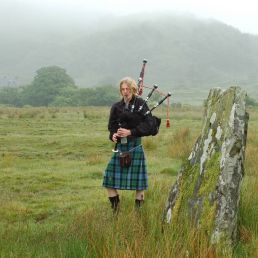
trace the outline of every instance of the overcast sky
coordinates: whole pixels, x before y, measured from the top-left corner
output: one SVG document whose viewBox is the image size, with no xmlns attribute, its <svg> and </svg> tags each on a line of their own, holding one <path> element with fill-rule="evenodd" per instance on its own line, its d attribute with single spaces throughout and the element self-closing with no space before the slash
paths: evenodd
<svg viewBox="0 0 258 258">
<path fill-rule="evenodd" d="M 0 0 L 0 13 L 6 11 L 3 9 L 7 6 L 14 8 L 18 2 L 19 6 L 24 5 L 25 8 L 34 8 L 41 9 L 43 12 L 58 16 L 63 15 L 69 22 L 69 19 L 73 19 L 75 16 L 81 18 L 89 16 L 100 17 L 100 15 L 109 15 L 109 14 L 121 16 L 144 12 L 151 12 L 155 13 L 165 11 L 180 14 L 192 14 L 198 17 L 209 18 L 213 18 L 229 25 L 231 25 L 243 32 L 258 34 L 258 8 L 255 0 L 183 0 L 101 0 Z M 15 10 L 16 14 L 19 10 Z"/>
</svg>

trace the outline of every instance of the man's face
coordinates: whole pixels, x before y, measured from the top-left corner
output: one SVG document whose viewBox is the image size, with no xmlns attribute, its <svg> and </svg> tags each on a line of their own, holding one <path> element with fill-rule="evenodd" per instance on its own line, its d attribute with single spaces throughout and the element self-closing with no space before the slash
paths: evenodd
<svg viewBox="0 0 258 258">
<path fill-rule="evenodd" d="M 121 86 L 121 93 L 125 101 L 126 102 L 130 101 L 132 97 L 132 93 L 130 87 L 125 83 L 124 82 Z"/>
</svg>

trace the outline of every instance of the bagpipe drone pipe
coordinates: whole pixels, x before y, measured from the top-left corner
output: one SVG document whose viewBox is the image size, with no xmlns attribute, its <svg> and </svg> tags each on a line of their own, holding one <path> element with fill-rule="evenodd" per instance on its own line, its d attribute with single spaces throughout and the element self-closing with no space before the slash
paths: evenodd
<svg viewBox="0 0 258 258">
<path fill-rule="evenodd" d="M 128 129 L 132 129 L 136 127 L 141 123 L 145 122 L 147 119 L 148 121 L 145 126 L 149 126 L 148 132 L 149 130 L 150 134 L 151 135 L 155 135 L 159 132 L 159 128 L 161 123 L 161 119 L 151 114 L 152 111 L 164 102 L 167 98 L 171 96 L 171 93 L 169 93 L 165 96 L 150 109 L 145 112 L 143 112 L 143 108 L 145 104 L 146 105 L 152 94 L 152 93 L 159 87 L 155 84 L 150 92 L 143 102 L 141 106 L 139 106 L 138 110 L 134 111 L 123 112 L 119 117 L 118 119 L 118 123 L 119 127 Z"/>
<path fill-rule="evenodd" d="M 148 95 L 138 109 L 134 111 L 134 103 L 131 110 L 132 111 L 123 112 L 119 117 L 117 121 L 118 123 L 118 127 L 129 129 L 133 129 L 142 123 L 146 127 L 148 127 L 149 135 L 155 135 L 159 132 L 159 128 L 161 123 L 161 119 L 151 114 L 151 112 L 163 103 L 167 98 L 167 114 L 166 127 L 168 128 L 170 127 L 169 116 L 169 98 L 171 95 L 171 93 L 164 94 L 156 89 L 159 87 L 155 83 Z M 142 95 L 144 87 L 148 88 L 150 87 L 144 86 L 143 82 L 147 60 L 144 59 L 143 62 L 142 67 L 138 81 L 137 85 L 138 89 L 137 95 L 140 96 Z M 145 106 L 155 90 L 160 94 L 164 96 L 161 100 L 156 103 L 152 108 L 144 111 L 144 104 Z M 118 152 L 117 147 L 117 142 L 113 151 L 114 152 Z M 120 142 L 120 138 L 118 138 L 118 142 Z M 148 121 L 145 123 L 143 122 Z"/>
</svg>

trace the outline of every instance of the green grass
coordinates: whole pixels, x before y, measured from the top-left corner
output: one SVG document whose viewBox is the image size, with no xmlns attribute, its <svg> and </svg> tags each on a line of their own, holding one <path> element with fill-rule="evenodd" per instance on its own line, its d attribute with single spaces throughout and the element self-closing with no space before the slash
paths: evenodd
<svg viewBox="0 0 258 258">
<path fill-rule="evenodd" d="M 163 227 L 161 222 L 166 200 L 169 190 L 175 179 L 183 157 L 187 156 L 201 129 L 202 115 L 202 108 L 184 108 L 171 110 L 171 128 L 165 128 L 165 110 L 159 109 L 156 114 L 163 118 L 160 132 L 157 136 L 144 138 L 143 142 L 148 165 L 150 187 L 146 194 L 144 208 L 139 212 L 134 211 L 134 192 L 121 190 L 121 210 L 118 216 L 114 217 L 109 206 L 105 190 L 101 187 L 103 172 L 111 156 L 111 151 L 114 146 L 108 139 L 107 125 L 109 108 L 89 108 L 0 108 L 0 257 L 196 257 L 217 257 L 207 238 L 186 224 L 182 225 Z M 257 202 L 258 110 L 250 110 L 250 117 L 246 155 L 246 168 L 241 193 L 239 216 L 239 240 L 234 250 L 234 257 L 256 257 L 258 243 Z"/>
</svg>

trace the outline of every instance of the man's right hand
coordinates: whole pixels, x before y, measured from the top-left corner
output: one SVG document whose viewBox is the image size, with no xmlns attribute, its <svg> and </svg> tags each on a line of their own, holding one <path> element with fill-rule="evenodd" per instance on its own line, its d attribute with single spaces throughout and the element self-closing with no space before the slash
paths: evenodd
<svg viewBox="0 0 258 258">
<path fill-rule="evenodd" d="M 118 134 L 116 133 L 114 133 L 112 137 L 113 142 L 117 142 L 117 140 Z"/>
</svg>

